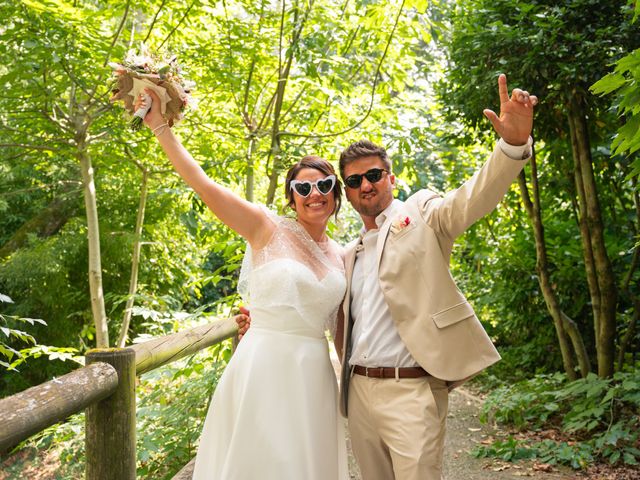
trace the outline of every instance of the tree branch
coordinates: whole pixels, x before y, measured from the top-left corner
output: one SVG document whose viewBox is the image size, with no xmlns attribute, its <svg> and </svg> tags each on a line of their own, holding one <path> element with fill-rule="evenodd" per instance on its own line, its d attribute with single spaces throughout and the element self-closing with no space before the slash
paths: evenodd
<svg viewBox="0 0 640 480">
<path fill-rule="evenodd" d="M 22 148 L 35 150 L 48 151 L 56 152 L 60 151 L 60 149 L 42 145 L 35 145 L 23 144 L 1 143 L 0 148 Z"/>
<path fill-rule="evenodd" d="M 302 134 L 284 131 L 280 132 L 280 136 L 302 137 L 321 138 L 335 137 L 350 132 L 359 126 L 368 118 L 372 111 L 375 98 L 375 92 L 380 76 L 380 70 L 388 52 L 389 47 L 396 30 L 404 6 L 405 0 L 403 0 L 398 12 L 392 31 L 390 34 L 382 56 L 378 64 L 372 87 L 370 103 L 366 113 L 360 120 L 350 127 L 342 131 L 325 134 Z"/>
<path fill-rule="evenodd" d="M 161 4 L 156 12 L 150 25 L 149 28 L 148 32 L 143 42 L 144 43 L 146 44 L 152 32 L 158 17 L 161 12 L 166 4 L 168 0 L 163 0 Z"/>
<path fill-rule="evenodd" d="M 194 0 L 191 4 L 187 9 L 182 17 L 176 25 L 169 33 L 158 47 L 159 49 L 163 47 L 164 45 L 175 32 L 178 28 L 186 19 L 187 18 L 190 11 L 198 1 L 199 0 Z"/>
</svg>

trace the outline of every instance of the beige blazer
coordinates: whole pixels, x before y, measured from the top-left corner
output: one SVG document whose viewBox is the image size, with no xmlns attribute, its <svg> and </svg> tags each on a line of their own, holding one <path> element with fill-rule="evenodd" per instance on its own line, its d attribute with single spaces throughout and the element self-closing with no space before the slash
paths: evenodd
<svg viewBox="0 0 640 480">
<path fill-rule="evenodd" d="M 430 190 L 421 190 L 410 197 L 380 228 L 377 246 L 380 286 L 401 339 L 415 360 L 431 375 L 450 382 L 451 389 L 499 360 L 500 356 L 477 318 L 471 306 L 457 287 L 449 269 L 449 261 L 455 239 L 477 220 L 492 211 L 500 201 L 526 162 L 508 158 L 497 145 L 489 160 L 467 181 L 459 188 L 442 197 Z M 348 245 L 345 260 L 347 287 L 343 308 L 343 319 L 338 323 L 337 344 L 342 363 L 341 380 L 341 413 L 347 415 L 351 347 L 352 319 L 349 312 L 351 282 L 358 239 Z"/>
</svg>

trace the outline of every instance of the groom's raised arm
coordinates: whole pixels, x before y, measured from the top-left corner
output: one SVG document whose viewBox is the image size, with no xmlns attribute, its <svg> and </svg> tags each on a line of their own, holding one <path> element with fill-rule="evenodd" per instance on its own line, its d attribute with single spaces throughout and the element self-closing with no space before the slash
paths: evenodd
<svg viewBox="0 0 640 480">
<path fill-rule="evenodd" d="M 533 123 L 533 110 L 538 101 L 537 97 L 519 89 L 514 89 L 509 98 L 506 76 L 502 73 L 498 79 L 498 85 L 500 101 L 500 115 L 486 108 L 483 113 L 491 122 L 495 130 L 501 137 L 490 158 L 475 174 L 460 187 L 441 197 L 430 191 L 419 192 L 416 197 L 424 219 L 435 231 L 452 241 L 461 234 L 473 223 L 493 210 L 503 197 L 518 174 L 531 154 L 531 134 Z"/>
</svg>

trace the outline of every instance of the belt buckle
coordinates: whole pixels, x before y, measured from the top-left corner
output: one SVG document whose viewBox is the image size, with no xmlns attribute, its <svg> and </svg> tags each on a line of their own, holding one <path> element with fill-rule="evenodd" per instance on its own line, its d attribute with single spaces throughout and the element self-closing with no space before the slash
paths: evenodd
<svg viewBox="0 0 640 480">
<path fill-rule="evenodd" d="M 365 376 L 370 377 L 369 372 L 375 372 L 379 375 L 375 376 L 375 375 L 370 378 L 386 378 L 384 376 L 384 371 L 383 367 L 365 367 Z"/>
</svg>

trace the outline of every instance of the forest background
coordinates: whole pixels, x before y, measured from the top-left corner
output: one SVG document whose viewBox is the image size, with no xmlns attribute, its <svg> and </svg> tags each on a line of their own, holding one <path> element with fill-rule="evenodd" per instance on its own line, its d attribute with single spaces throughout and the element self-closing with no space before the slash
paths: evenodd
<svg viewBox="0 0 640 480">
<path fill-rule="evenodd" d="M 473 226 L 456 244 L 451 269 L 504 358 L 473 383 L 486 396 L 485 416 L 519 430 L 555 433 L 522 443 L 516 436 L 477 448 L 476 455 L 510 459 L 535 458 L 580 469 L 595 461 L 630 466 L 639 464 L 640 236 L 640 133 L 640 37 L 636 20 L 640 10 L 637 1 L 553 0 L 255 1 L 25 1 L 1 3 L 0 52 L 0 318 L 0 397 L 7 396 L 76 368 L 86 350 L 96 346 L 121 346 L 233 314 L 240 304 L 234 289 L 245 243 L 215 218 L 173 172 L 148 131 L 130 132 L 121 107 L 108 102 L 114 85 L 108 63 L 121 59 L 144 43 L 153 51 L 177 55 L 185 77 L 194 81 L 197 104 L 175 130 L 210 176 L 247 198 L 283 212 L 283 171 L 304 154 L 317 154 L 335 162 L 342 148 L 363 137 L 388 147 L 401 199 L 424 187 L 444 193 L 460 184 L 480 166 L 497 139 L 482 113 L 483 107 L 498 110 L 497 75 L 506 72 L 510 88 L 521 87 L 539 96 L 534 128 L 535 156 L 496 211 Z M 139 476 L 166 479 L 193 455 L 209 395 L 232 350 L 226 344 L 140 379 Z M 30 440 L 41 448 L 59 448 L 69 460 L 69 478 L 82 473 L 81 419 L 75 418 Z M 329 231 L 344 244 L 359 230 L 359 218 L 347 204 Z"/>
</svg>

